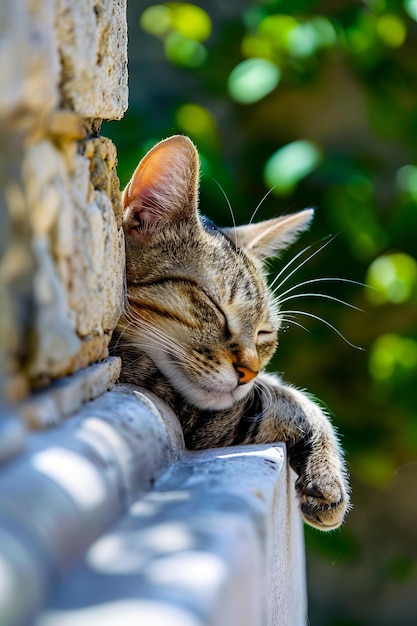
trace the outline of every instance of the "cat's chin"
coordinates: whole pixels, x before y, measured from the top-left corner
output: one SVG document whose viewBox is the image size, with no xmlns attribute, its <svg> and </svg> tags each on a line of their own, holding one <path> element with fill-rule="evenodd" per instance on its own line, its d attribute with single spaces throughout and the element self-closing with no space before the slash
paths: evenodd
<svg viewBox="0 0 417 626">
<path fill-rule="evenodd" d="M 238 386 L 230 391 L 224 391 L 220 389 L 214 389 L 209 390 L 202 388 L 198 388 L 194 389 L 192 394 L 186 394 L 188 402 L 197 408 L 203 410 L 210 410 L 217 411 L 230 409 L 235 403 L 240 401 L 249 393 L 254 384 L 253 381 L 245 385 Z"/>
<path fill-rule="evenodd" d="M 240 401 L 249 393 L 253 386 L 254 380 L 244 385 L 238 385 L 234 371 L 225 371 L 216 379 L 207 380 L 203 382 L 196 380 L 192 380 L 176 365 L 166 359 L 166 354 L 164 360 L 158 358 L 158 355 L 153 355 L 152 359 L 156 364 L 171 386 L 187 403 L 201 410 L 208 410 L 217 411 L 230 409 L 235 403 Z"/>
</svg>

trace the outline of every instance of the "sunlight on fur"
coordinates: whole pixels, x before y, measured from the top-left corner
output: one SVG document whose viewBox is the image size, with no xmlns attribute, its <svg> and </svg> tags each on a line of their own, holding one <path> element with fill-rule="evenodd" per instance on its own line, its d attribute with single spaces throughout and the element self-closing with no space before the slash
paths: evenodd
<svg viewBox="0 0 417 626">
<path fill-rule="evenodd" d="M 113 340 L 113 351 L 122 357 L 122 381 L 138 385 L 155 393 L 173 409 L 181 422 L 187 448 L 198 449 L 254 443 L 286 442 L 291 466 L 298 476 L 295 486 L 305 522 L 322 530 L 335 529 L 342 523 L 349 506 L 349 489 L 343 455 L 328 417 L 309 396 L 282 382 L 278 376 L 263 372 L 275 351 L 282 322 L 300 324 L 293 316 L 315 316 L 306 312 L 281 308 L 283 303 L 298 298 L 300 294 L 283 285 L 307 259 L 301 257 L 307 249 L 296 255 L 267 287 L 264 260 L 287 248 L 309 225 L 314 213 L 311 209 L 261 222 L 220 229 L 198 211 L 199 156 L 189 138 L 177 135 L 160 142 L 140 162 L 123 194 L 126 248 L 127 301 Z M 314 284 L 313 280 L 302 283 L 301 287 Z M 314 291 L 311 296 L 328 297 Z"/>
</svg>

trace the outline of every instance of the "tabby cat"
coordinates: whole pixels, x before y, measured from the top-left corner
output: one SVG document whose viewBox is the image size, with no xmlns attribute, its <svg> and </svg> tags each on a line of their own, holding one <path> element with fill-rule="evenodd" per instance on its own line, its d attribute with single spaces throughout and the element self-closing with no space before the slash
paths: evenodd
<svg viewBox="0 0 417 626">
<path fill-rule="evenodd" d="M 234 228 L 220 228 L 197 212 L 199 165 L 198 152 L 187 137 L 177 135 L 158 143 L 141 161 L 123 194 L 128 301 L 115 333 L 113 347 L 123 360 L 121 381 L 135 384 L 154 392 L 171 406 L 181 422 L 187 447 L 192 450 L 252 443 L 286 442 L 291 466 L 297 474 L 296 488 L 303 516 L 307 523 L 322 530 L 333 530 L 341 524 L 349 506 L 347 477 L 341 451 L 330 422 L 319 406 L 303 393 L 283 383 L 278 376 L 263 373 L 277 346 L 281 320 L 279 306 L 266 284 L 263 261 L 285 248 L 307 227 L 312 217 L 312 210 Z"/>
</svg>

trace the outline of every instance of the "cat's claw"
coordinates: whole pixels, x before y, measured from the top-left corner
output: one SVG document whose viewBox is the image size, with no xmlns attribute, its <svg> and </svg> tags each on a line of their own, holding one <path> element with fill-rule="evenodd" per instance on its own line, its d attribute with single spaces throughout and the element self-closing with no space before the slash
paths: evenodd
<svg viewBox="0 0 417 626">
<path fill-rule="evenodd" d="M 344 486 L 343 481 L 339 475 L 336 475 L 331 478 L 327 474 L 325 478 L 321 477 L 307 481 L 305 476 L 300 476 L 296 483 L 296 489 L 300 502 L 300 506 L 305 522 L 314 527 L 324 531 L 336 529 L 342 524 L 346 513 L 349 507 L 348 498 Z"/>
</svg>

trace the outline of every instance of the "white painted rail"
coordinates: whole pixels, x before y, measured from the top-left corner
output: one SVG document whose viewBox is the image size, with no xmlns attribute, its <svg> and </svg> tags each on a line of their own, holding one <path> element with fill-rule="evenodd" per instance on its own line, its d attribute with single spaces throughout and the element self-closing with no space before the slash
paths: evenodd
<svg viewBox="0 0 417 626">
<path fill-rule="evenodd" d="M 300 626 L 305 624 L 306 608 L 304 557 L 301 522 L 294 498 L 293 477 L 287 464 L 283 444 L 229 448 L 192 453 L 185 450 L 178 421 L 158 399 L 143 396 L 137 388 L 120 386 L 82 407 L 77 413 L 53 429 L 28 435 L 25 449 L 0 469 L 0 622 L 2 626 L 102 626 L 147 624 L 155 626 Z"/>
</svg>

